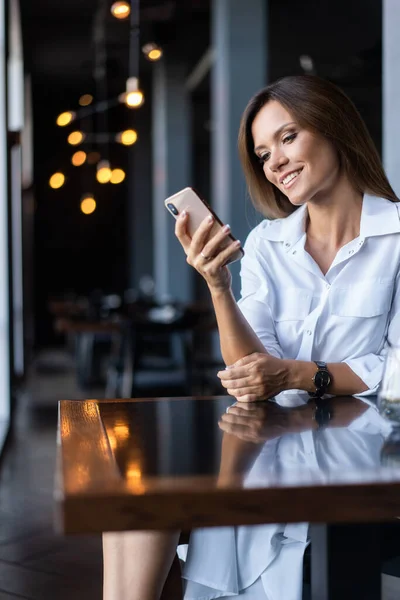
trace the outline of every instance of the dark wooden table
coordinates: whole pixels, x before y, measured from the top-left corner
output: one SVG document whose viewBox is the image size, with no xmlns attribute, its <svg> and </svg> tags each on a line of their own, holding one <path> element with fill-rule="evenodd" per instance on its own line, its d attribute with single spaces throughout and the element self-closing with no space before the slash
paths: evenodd
<svg viewBox="0 0 400 600">
<path fill-rule="evenodd" d="M 379 444 L 383 446 L 384 436 L 378 432 L 365 434 L 362 445 L 368 459 L 364 465 L 359 456 L 352 462 L 351 453 L 341 452 L 329 469 L 291 464 L 290 477 L 277 474 L 252 481 L 246 478 L 266 441 L 252 443 L 221 432 L 217 422 L 233 400 L 228 397 L 209 398 L 165 398 L 161 399 L 60 401 L 59 408 L 58 450 L 55 496 L 58 529 L 65 534 L 144 529 L 177 529 L 188 531 L 196 527 L 291 522 L 311 522 L 312 596 L 315 600 L 355 599 L 372 600 L 380 599 L 380 537 L 379 522 L 393 522 L 400 513 L 400 468 L 380 465 Z M 327 429 L 309 434 L 323 453 L 325 440 L 330 435 Z M 341 425 L 340 436 L 354 436 L 354 432 Z M 347 423 L 366 417 L 349 415 Z M 315 462 L 324 464 L 323 457 L 317 454 Z M 369 455 L 368 442 L 371 446 L 371 459 Z"/>
</svg>

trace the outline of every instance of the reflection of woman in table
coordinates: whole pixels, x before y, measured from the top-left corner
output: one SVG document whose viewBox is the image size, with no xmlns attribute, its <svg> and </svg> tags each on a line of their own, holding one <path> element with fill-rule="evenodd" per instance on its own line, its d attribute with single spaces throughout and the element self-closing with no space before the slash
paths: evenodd
<svg viewBox="0 0 400 600">
<path fill-rule="evenodd" d="M 265 88 L 252 99 L 245 111 L 239 133 L 239 151 L 250 194 L 257 208 L 267 217 L 248 236 L 241 270 L 242 292 L 238 305 L 231 292 L 231 276 L 225 264 L 238 247 L 233 243 L 221 251 L 221 244 L 230 232 L 228 228 L 210 239 L 211 222 L 204 221 L 191 240 L 185 231 L 189 216 L 182 213 L 176 224 L 176 233 L 187 255 L 187 260 L 205 279 L 209 287 L 218 323 L 222 355 L 229 369 L 219 374 L 223 385 L 239 402 L 252 402 L 295 389 L 311 393 L 341 395 L 368 395 L 377 391 L 388 341 L 400 339 L 400 204 L 385 175 L 377 153 L 363 122 L 351 102 L 338 88 L 318 78 L 302 76 L 285 78 Z M 105 536 L 105 599 L 149 600 L 158 598 L 174 556 L 178 534 L 138 533 L 119 537 Z M 225 569 L 237 568 L 239 597 L 251 599 L 255 586 L 259 586 L 263 569 L 261 565 L 254 581 L 248 581 L 239 574 L 247 572 L 251 556 L 265 553 L 257 534 L 257 527 L 248 528 L 247 548 L 237 548 L 237 565 L 228 565 L 222 549 L 212 571 L 205 572 L 200 562 L 191 569 L 188 589 L 197 583 L 208 588 L 185 598 L 221 598 L 227 596 L 227 589 L 219 587 Z M 120 551 L 127 567 L 124 576 L 117 569 Z M 190 543 L 201 544 L 201 531 L 194 535 Z M 115 593 L 116 580 L 125 593 Z M 290 545 L 282 544 L 279 552 L 287 552 Z M 283 597 L 287 600 L 298 600 L 298 596 Z M 216 529 L 213 543 L 219 544 Z"/>
</svg>

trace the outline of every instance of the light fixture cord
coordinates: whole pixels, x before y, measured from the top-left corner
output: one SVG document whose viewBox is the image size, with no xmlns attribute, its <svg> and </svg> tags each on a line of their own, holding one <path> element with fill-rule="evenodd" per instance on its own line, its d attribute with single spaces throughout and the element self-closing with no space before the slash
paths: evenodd
<svg viewBox="0 0 400 600">
<path fill-rule="evenodd" d="M 129 47 L 129 77 L 135 77 L 139 78 L 139 53 L 140 31 L 140 7 L 139 0 L 131 0 L 130 30 Z"/>
<path fill-rule="evenodd" d="M 106 41 L 106 21 L 108 8 L 108 4 L 107 0 L 99 0 L 97 13 L 95 17 L 94 30 L 95 61 L 94 76 L 96 87 L 96 95 L 99 103 L 107 103 L 108 88 L 107 83 L 107 64 Z M 97 112 L 97 118 L 98 132 L 108 133 L 108 117 L 107 110 L 102 110 Z M 101 146 L 101 153 L 102 159 L 109 160 L 108 143 L 106 136 Z"/>
</svg>

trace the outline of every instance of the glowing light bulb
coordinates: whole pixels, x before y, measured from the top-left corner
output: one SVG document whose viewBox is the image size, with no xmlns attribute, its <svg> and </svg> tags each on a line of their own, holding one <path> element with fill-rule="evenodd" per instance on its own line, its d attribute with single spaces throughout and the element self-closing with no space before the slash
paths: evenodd
<svg viewBox="0 0 400 600">
<path fill-rule="evenodd" d="M 98 163 L 97 168 L 96 178 L 99 183 L 104 184 L 110 182 L 112 174 L 112 171 L 108 160 L 103 160 Z"/>
<path fill-rule="evenodd" d="M 116 138 L 117 142 L 127 146 L 132 145 L 136 142 L 138 138 L 138 134 L 135 130 L 129 129 L 117 134 Z"/>
<path fill-rule="evenodd" d="M 137 108 L 141 106 L 144 102 L 144 96 L 143 92 L 139 88 L 139 82 L 137 77 L 130 77 L 126 83 L 126 92 L 118 97 L 120 101 L 125 103 L 129 108 Z"/>
<path fill-rule="evenodd" d="M 76 115 L 75 113 L 71 111 L 66 111 L 68 112 L 61 113 L 57 118 L 56 122 L 58 126 L 63 127 L 68 125 L 74 120 Z"/>
<path fill-rule="evenodd" d="M 85 94 L 81 96 L 79 100 L 79 104 L 82 106 L 86 106 L 90 105 L 93 101 L 93 96 L 90 94 Z"/>
<path fill-rule="evenodd" d="M 82 166 L 85 162 L 87 158 L 86 152 L 82 151 L 76 151 L 72 157 L 71 161 L 74 166 Z"/>
<path fill-rule="evenodd" d="M 125 0 L 121 0 L 113 3 L 111 7 L 111 12 L 114 17 L 118 19 L 122 20 L 128 17 L 131 11 L 131 8 L 129 3 Z"/>
<path fill-rule="evenodd" d="M 126 176 L 125 172 L 121 169 L 116 168 L 112 170 L 110 181 L 113 184 L 118 184 L 123 182 Z"/>
<path fill-rule="evenodd" d="M 49 181 L 49 184 L 52 189 L 57 189 L 61 188 L 64 184 L 65 182 L 65 178 L 64 174 L 60 172 L 55 172 L 51 177 Z"/>
<path fill-rule="evenodd" d="M 86 214 L 87 215 L 92 214 L 96 209 L 96 202 L 94 198 L 91 194 L 86 194 L 88 195 L 83 196 L 81 200 L 81 204 L 80 206 L 82 213 Z"/>
<path fill-rule="evenodd" d="M 143 104 L 144 100 L 144 96 L 142 92 L 139 90 L 136 91 L 127 93 L 126 95 L 125 102 L 128 107 L 130 107 L 134 108 L 139 107 Z"/>
<path fill-rule="evenodd" d="M 80 131 L 74 131 L 73 133 L 72 131 L 68 137 L 68 143 L 71 145 L 78 145 L 82 143 L 85 137 L 85 135 Z"/>
<path fill-rule="evenodd" d="M 162 57 L 163 53 L 162 49 L 156 44 L 152 42 L 151 43 L 145 44 L 142 48 L 142 50 L 145 56 L 148 60 L 153 61 L 153 62 L 158 60 Z"/>
</svg>

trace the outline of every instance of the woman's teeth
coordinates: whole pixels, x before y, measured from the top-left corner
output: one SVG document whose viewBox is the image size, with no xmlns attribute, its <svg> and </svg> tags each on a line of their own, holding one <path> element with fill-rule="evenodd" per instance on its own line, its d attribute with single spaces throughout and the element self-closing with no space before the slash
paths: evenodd
<svg viewBox="0 0 400 600">
<path fill-rule="evenodd" d="M 283 184 L 286 185 L 296 177 L 300 174 L 301 170 L 298 170 L 298 171 L 290 173 L 284 180 L 283 178 Z"/>
</svg>

